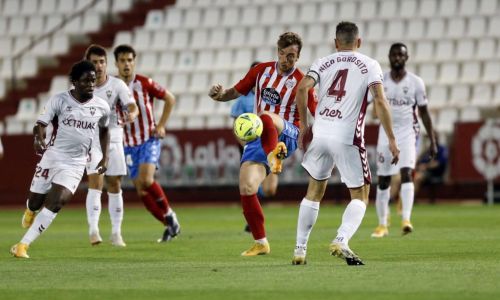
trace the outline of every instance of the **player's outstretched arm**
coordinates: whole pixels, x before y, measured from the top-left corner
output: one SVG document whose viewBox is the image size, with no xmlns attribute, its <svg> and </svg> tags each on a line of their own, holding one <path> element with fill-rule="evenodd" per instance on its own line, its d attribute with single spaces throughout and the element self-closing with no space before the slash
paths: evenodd
<svg viewBox="0 0 500 300">
<path fill-rule="evenodd" d="M 234 88 L 224 89 L 222 85 L 218 84 L 216 84 L 211 87 L 208 94 L 213 100 L 217 101 L 224 102 L 238 98 L 238 97 L 242 95 Z"/>
<path fill-rule="evenodd" d="M 311 88 L 313 88 L 316 82 L 313 78 L 309 76 L 305 76 L 300 82 L 297 88 L 297 92 L 295 100 L 298 108 L 300 123 L 298 142 L 299 149 L 304 149 L 303 138 L 304 140 L 304 135 L 309 127 L 308 123 L 307 116 L 308 93 Z"/>
<path fill-rule="evenodd" d="M 139 114 L 139 112 L 137 104 L 134 102 L 130 103 L 129 103 L 126 108 L 127 111 L 126 116 L 126 122 L 132 122 L 136 119 Z"/>
<path fill-rule="evenodd" d="M 170 91 L 166 90 L 165 95 L 163 99 L 165 102 L 161 116 L 155 129 L 155 136 L 159 138 L 163 138 L 166 134 L 165 130 L 166 124 L 169 118 L 176 103 L 176 101 L 175 97 Z"/>
<path fill-rule="evenodd" d="M 33 128 L 34 140 L 34 149 L 36 154 L 41 156 L 46 149 L 45 136 L 46 129 L 46 125 L 37 122 Z"/>
<path fill-rule="evenodd" d="M 429 154 L 431 158 L 435 158 L 437 154 L 437 145 L 432 122 L 428 109 L 429 108 L 425 105 L 426 106 L 419 106 L 419 114 L 421 118 L 425 128 L 430 140 L 430 145 Z"/>
<path fill-rule="evenodd" d="M 392 118 L 388 103 L 387 102 L 384 91 L 382 83 L 378 83 L 370 86 L 370 91 L 374 99 L 375 109 L 389 140 L 389 147 L 391 152 L 393 156 L 392 164 L 396 164 L 399 159 L 399 151 L 393 130 L 392 123 Z"/>
<path fill-rule="evenodd" d="M 96 169 L 97 169 L 99 174 L 103 174 L 106 172 L 107 168 L 108 154 L 110 138 L 109 134 L 109 130 L 107 126 L 103 126 L 99 125 L 99 140 L 103 155 L 102 159 L 101 160 L 98 164 Z"/>
</svg>

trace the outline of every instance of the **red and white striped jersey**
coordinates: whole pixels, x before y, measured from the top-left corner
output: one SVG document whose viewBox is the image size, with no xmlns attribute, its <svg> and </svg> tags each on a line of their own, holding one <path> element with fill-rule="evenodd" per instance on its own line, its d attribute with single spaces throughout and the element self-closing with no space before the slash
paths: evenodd
<svg viewBox="0 0 500 300">
<path fill-rule="evenodd" d="M 304 75 L 299 69 L 295 67 L 289 72 L 282 75 L 278 74 L 278 66 L 276 61 L 271 62 L 261 63 L 250 69 L 243 79 L 238 82 L 234 87 L 240 94 L 247 94 L 255 87 L 254 113 L 259 114 L 263 111 L 268 111 L 277 114 L 285 120 L 290 122 L 299 127 L 299 115 L 295 100 L 298 84 Z M 310 89 L 308 96 L 308 108 L 314 116 L 317 101 L 314 89 Z"/>
<path fill-rule="evenodd" d="M 135 146 L 140 145 L 147 141 L 151 136 L 156 126 L 156 122 L 154 116 L 154 98 L 163 99 L 167 91 L 161 86 L 150 78 L 137 74 L 136 74 L 134 79 L 130 82 L 128 86 L 131 91 L 139 110 L 139 116 L 131 123 L 124 123 L 124 142 L 125 146 Z"/>
</svg>

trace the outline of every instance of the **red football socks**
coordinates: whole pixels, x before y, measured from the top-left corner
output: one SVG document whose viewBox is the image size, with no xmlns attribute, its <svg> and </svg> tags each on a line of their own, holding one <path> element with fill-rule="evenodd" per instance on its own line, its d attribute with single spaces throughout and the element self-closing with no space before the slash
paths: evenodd
<svg viewBox="0 0 500 300">
<path fill-rule="evenodd" d="M 260 117 L 263 123 L 263 129 L 261 137 L 261 141 L 262 147 L 266 155 L 273 151 L 276 147 L 278 142 L 278 133 L 276 128 L 275 127 L 271 116 L 264 114 L 260 116 Z"/>
<path fill-rule="evenodd" d="M 164 216 L 168 211 L 169 207 L 169 203 L 167 198 L 161 186 L 155 181 L 154 181 L 152 185 L 146 189 L 145 190 L 155 201 L 158 208 L 162 210 Z"/>
<path fill-rule="evenodd" d="M 140 197 L 146 208 L 155 218 L 165 225 L 166 225 L 165 218 L 165 213 L 163 213 L 162 209 L 159 208 L 156 202 L 152 196 L 148 193 L 146 193 L 146 194 Z"/>
<path fill-rule="evenodd" d="M 260 204 L 256 194 L 247 196 L 242 194 L 240 197 L 244 215 L 246 220 L 249 225 L 250 229 L 255 240 L 262 239 L 266 237 L 264 225 L 264 215 Z"/>
</svg>

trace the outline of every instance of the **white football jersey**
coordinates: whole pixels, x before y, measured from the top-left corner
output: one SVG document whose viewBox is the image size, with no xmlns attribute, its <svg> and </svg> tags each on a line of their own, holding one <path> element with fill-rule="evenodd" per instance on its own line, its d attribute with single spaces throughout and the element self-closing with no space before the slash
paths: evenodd
<svg viewBox="0 0 500 300">
<path fill-rule="evenodd" d="M 39 116 L 37 122 L 46 125 L 52 122 L 53 128 L 52 135 L 40 162 L 41 168 L 83 168 L 86 163 L 89 151 L 93 143 L 99 143 L 99 139 L 95 139 L 96 134 L 99 130 L 99 126 L 108 126 L 110 113 L 110 108 L 106 101 L 96 96 L 83 103 L 78 102 L 68 91 L 53 95 L 45 105 L 44 110 Z"/>
<path fill-rule="evenodd" d="M 364 146 L 364 136 L 365 118 L 369 88 L 373 84 L 382 83 L 383 75 L 380 65 L 376 60 L 357 52 L 349 51 L 341 51 L 316 60 L 306 74 L 314 79 L 319 86 L 318 104 L 316 110 L 313 131 L 314 136 L 327 136 L 347 145 Z"/>
<path fill-rule="evenodd" d="M 119 116 L 117 112 L 127 108 L 126 107 L 131 103 L 135 102 L 127 85 L 120 79 L 109 75 L 107 79 L 101 86 L 97 86 L 94 91 L 94 95 L 105 100 L 110 105 L 111 113 L 109 124 L 110 138 L 110 142 L 115 143 L 123 143 L 123 120 Z"/>
<path fill-rule="evenodd" d="M 414 141 L 420 130 L 418 119 L 418 113 L 417 106 L 425 106 L 428 104 L 424 82 L 421 78 L 408 71 L 406 75 L 400 82 L 396 82 L 391 78 L 390 71 L 384 74 L 384 89 L 391 111 L 393 123 L 393 130 L 397 141 L 404 141 L 408 139 Z M 379 129 L 379 142 L 383 144 L 388 144 L 388 138 L 381 125 Z"/>
</svg>

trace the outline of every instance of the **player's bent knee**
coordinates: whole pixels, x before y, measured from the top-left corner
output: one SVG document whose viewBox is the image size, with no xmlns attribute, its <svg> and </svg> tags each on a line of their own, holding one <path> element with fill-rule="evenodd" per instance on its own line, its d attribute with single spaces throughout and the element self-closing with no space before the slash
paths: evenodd
<svg viewBox="0 0 500 300">
<path fill-rule="evenodd" d="M 382 190 L 384 190 L 390 187 L 391 181 L 391 177 L 389 176 L 379 176 L 378 181 L 378 188 Z"/>
</svg>

